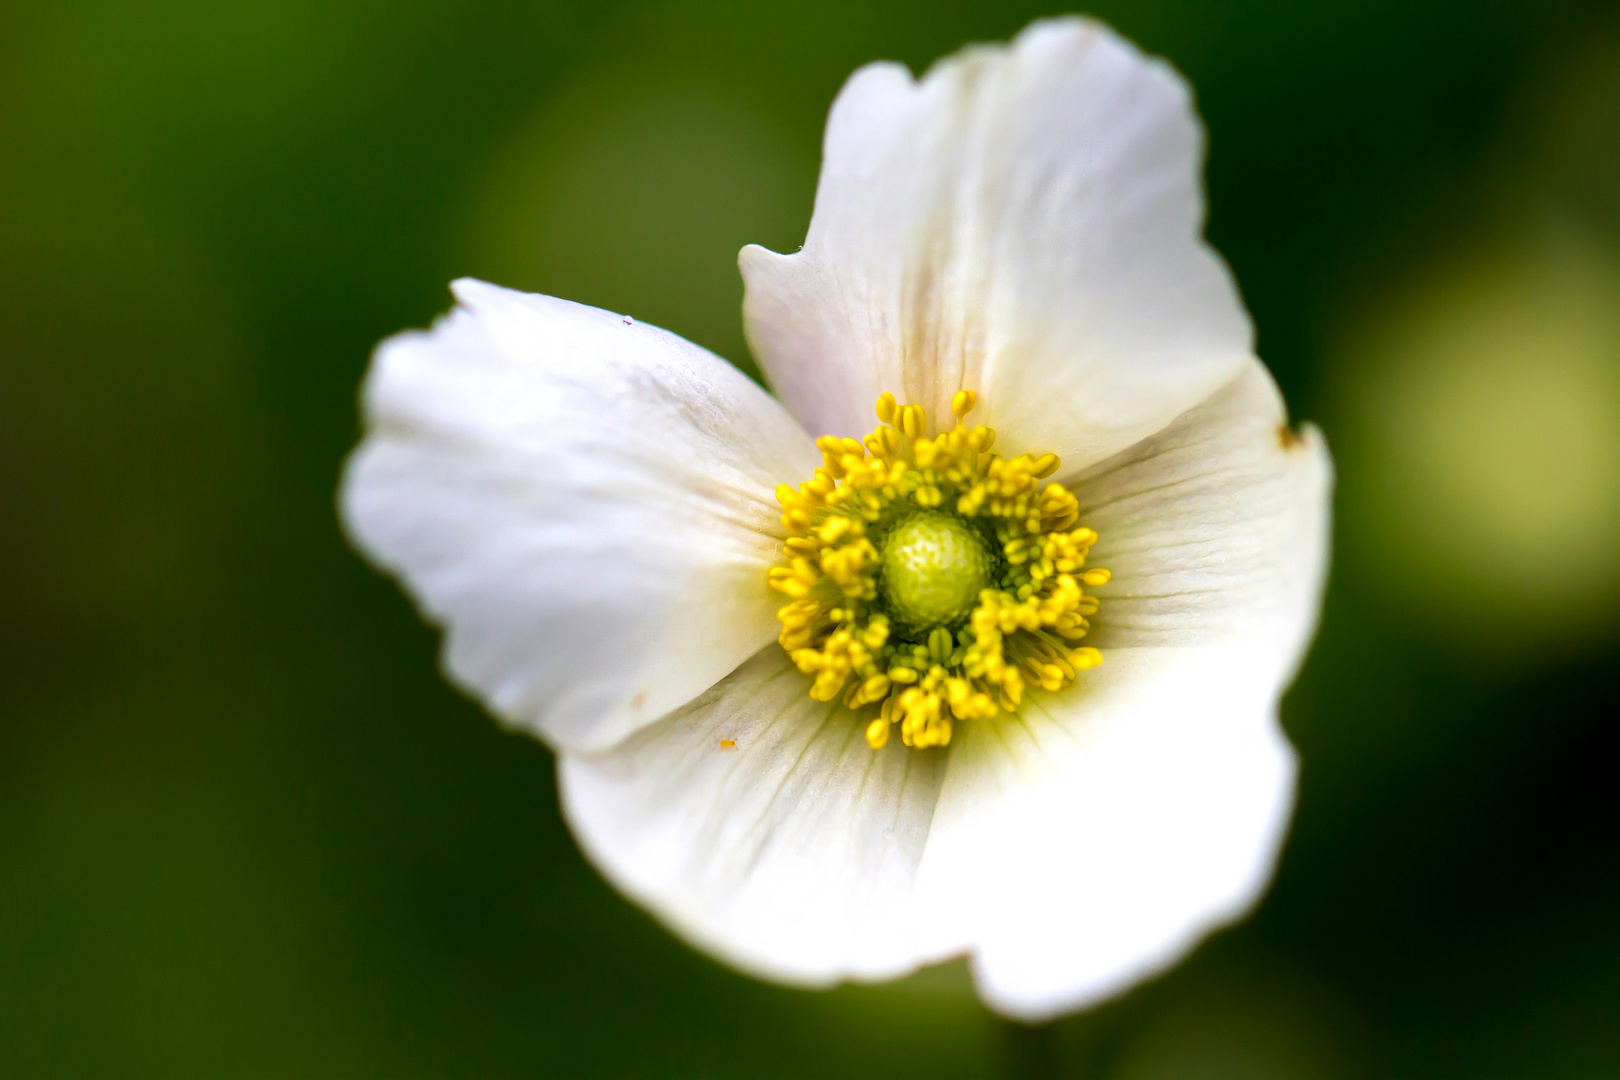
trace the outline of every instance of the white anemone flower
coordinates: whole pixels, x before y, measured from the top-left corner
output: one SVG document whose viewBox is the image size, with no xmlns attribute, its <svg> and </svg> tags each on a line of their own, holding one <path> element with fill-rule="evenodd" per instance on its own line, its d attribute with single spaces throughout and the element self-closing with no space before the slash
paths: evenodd
<svg viewBox="0 0 1620 1080">
<path fill-rule="evenodd" d="M 799 253 L 742 250 L 746 330 L 776 398 L 703 349 L 626 316 L 465 279 L 453 284 L 457 307 L 429 331 L 401 334 L 380 345 L 363 391 L 367 435 L 348 465 L 341 504 L 355 542 L 445 628 L 444 667 L 456 683 L 556 751 L 563 810 L 586 855 L 613 883 L 698 947 L 756 975 L 805 986 L 888 978 L 966 954 L 982 999 L 1005 1016 L 1035 1021 L 1096 1001 L 1164 968 L 1252 904 L 1268 881 L 1292 805 L 1296 768 L 1276 710 L 1314 629 L 1326 567 L 1332 464 L 1317 431 L 1292 432 L 1228 270 L 1202 239 L 1202 130 L 1181 77 L 1092 21 L 1038 22 L 1006 47 L 972 47 L 916 79 L 893 63 L 858 70 L 832 106 L 811 227 Z"/>
</svg>

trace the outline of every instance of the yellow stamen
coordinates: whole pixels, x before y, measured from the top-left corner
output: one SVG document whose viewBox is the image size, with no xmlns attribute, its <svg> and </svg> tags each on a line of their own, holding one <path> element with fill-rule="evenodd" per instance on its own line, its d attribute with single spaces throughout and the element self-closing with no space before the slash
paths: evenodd
<svg viewBox="0 0 1620 1080">
<path fill-rule="evenodd" d="M 862 440 L 830 436 L 816 440 L 824 462 L 800 487 L 778 486 L 784 531 L 784 563 L 768 571 L 768 586 L 790 599 L 778 612 L 781 645 L 810 681 L 811 698 L 869 712 L 864 735 L 874 750 L 885 746 L 896 723 L 907 747 L 948 745 L 955 722 L 987 719 L 1019 707 L 1028 686 L 1056 692 L 1103 660 L 1097 649 L 1072 644 L 1085 635 L 1099 602 L 1082 589 L 1107 583 L 1108 571 L 1084 566 L 1097 532 L 1078 524 L 1079 506 L 1071 492 L 1056 483 L 1041 483 L 1061 468 L 1055 453 L 1008 458 L 989 453 L 996 433 L 986 426 L 967 427 L 963 419 L 977 406 L 977 394 L 964 388 L 950 398 L 955 427 L 929 437 L 925 409 L 885 393 L 875 403 L 879 426 Z"/>
</svg>

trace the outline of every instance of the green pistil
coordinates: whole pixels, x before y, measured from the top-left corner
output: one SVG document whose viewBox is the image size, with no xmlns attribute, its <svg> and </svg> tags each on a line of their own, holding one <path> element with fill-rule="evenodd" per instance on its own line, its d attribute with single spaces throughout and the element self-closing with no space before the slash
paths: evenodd
<svg viewBox="0 0 1620 1080">
<path fill-rule="evenodd" d="M 880 581 L 881 594 L 893 618 L 914 633 L 961 620 L 976 606 L 980 592 L 991 584 L 991 559 L 979 532 L 957 516 L 939 511 L 921 511 L 905 516 L 893 525 L 882 542 Z"/>
</svg>

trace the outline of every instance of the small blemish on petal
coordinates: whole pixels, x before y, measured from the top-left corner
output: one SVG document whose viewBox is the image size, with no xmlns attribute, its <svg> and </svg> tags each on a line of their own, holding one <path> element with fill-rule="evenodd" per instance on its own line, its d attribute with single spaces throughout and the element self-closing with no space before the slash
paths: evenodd
<svg viewBox="0 0 1620 1080">
<path fill-rule="evenodd" d="M 648 695 L 646 691 L 640 691 L 632 699 L 630 704 L 632 708 L 640 708 L 645 704 Z"/>
<path fill-rule="evenodd" d="M 736 746 L 736 742 L 731 739 L 721 739 L 719 744 L 722 749 L 734 749 Z"/>
<path fill-rule="evenodd" d="M 1304 444 L 1305 440 L 1303 436 L 1291 430 L 1285 424 L 1278 427 L 1277 432 L 1280 446 L 1285 450 L 1295 450 Z"/>
<path fill-rule="evenodd" d="M 634 325 L 634 319 L 627 315 L 621 317 L 624 325 L 629 326 Z"/>
</svg>

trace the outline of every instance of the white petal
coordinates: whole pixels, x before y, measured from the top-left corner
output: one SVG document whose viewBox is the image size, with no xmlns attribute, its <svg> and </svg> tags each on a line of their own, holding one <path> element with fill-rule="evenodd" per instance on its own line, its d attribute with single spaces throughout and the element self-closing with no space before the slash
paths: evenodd
<svg viewBox="0 0 1620 1080">
<path fill-rule="evenodd" d="M 1294 757 L 1276 722 L 1276 708 L 1317 618 L 1328 546 L 1331 466 L 1319 434 L 1290 435 L 1270 376 L 1256 362 L 1212 399 L 1145 443 L 1097 467 L 1072 485 L 1082 504 L 1082 521 L 1100 531 L 1092 562 L 1114 571 L 1088 643 L 1101 647 L 1106 661 L 1063 693 L 1033 695 L 1015 720 L 961 726 L 918 882 L 921 908 L 940 913 L 923 945 L 934 952 L 971 945 L 981 992 L 994 1007 L 1018 1017 L 1040 1019 L 1105 997 L 1175 961 L 1208 930 L 1239 915 L 1257 897 L 1269 877 L 1292 804 Z"/>
<path fill-rule="evenodd" d="M 865 742 L 862 722 L 842 707 L 810 700 L 805 679 L 773 644 L 702 697 L 601 755 L 562 755 L 559 774 L 564 809 L 585 851 L 608 878 L 696 944 L 758 975 L 814 986 L 848 976 L 878 978 L 906 972 L 917 962 L 911 887 L 937 795 L 944 757 L 908 750 L 896 739 L 876 753 Z"/>
<path fill-rule="evenodd" d="M 775 389 L 812 433 L 860 434 L 872 426 L 872 403 L 883 390 L 922 404 L 941 419 L 954 390 L 976 388 L 983 404 L 972 420 L 994 425 L 1011 452 L 1054 450 L 1072 469 L 1088 466 L 1155 432 L 1229 380 L 1251 354 L 1252 330 L 1225 265 L 1201 239 L 1203 133 L 1184 83 L 1165 63 L 1145 57 L 1097 22 L 1066 18 L 1032 25 L 1009 48 L 974 48 L 937 65 L 918 83 L 896 64 L 870 65 L 851 78 L 831 110 L 812 225 L 802 251 L 785 257 L 751 246 L 741 254 L 749 338 Z"/>
<path fill-rule="evenodd" d="M 1108 996 L 1173 963 L 1209 929 L 1240 914 L 1264 887 L 1286 824 L 1293 793 L 1294 758 L 1274 719 L 1276 689 L 1267 658 L 1242 647 L 1115 649 L 1073 689 L 1058 695 L 1031 694 L 1016 718 L 961 726 L 918 880 L 918 908 L 936 917 L 925 945 L 937 951 L 970 944 L 980 995 L 998 1012 L 1039 1021 Z"/>
<path fill-rule="evenodd" d="M 452 677 L 503 716 L 566 747 L 603 747 L 693 698 L 775 637 L 778 629 L 764 574 L 778 552 L 779 514 L 772 487 L 807 475 L 820 460 L 808 438 L 776 402 L 723 361 L 669 333 L 601 310 L 463 279 L 453 286 L 460 306 L 430 331 L 401 334 L 379 347 L 363 394 L 369 434 L 350 462 L 341 497 L 345 518 L 356 540 L 377 562 L 399 574 L 425 613 L 446 626 L 445 665 Z"/>
<path fill-rule="evenodd" d="M 1111 571 L 1114 580 L 1097 591 L 1103 601 L 1087 643 L 1106 650 L 1125 646 L 1242 643 L 1270 651 L 1280 684 L 1288 681 L 1316 625 L 1329 554 L 1333 469 L 1321 432 L 1308 425 L 1298 434 L 1288 430 L 1284 406 L 1268 371 L 1252 360 L 1230 384 L 1159 434 L 1067 481 L 1080 503 L 1080 520 L 1100 534 L 1089 561 Z"/>
</svg>

